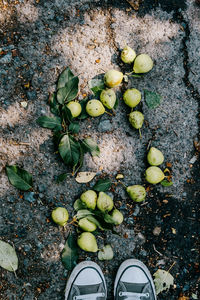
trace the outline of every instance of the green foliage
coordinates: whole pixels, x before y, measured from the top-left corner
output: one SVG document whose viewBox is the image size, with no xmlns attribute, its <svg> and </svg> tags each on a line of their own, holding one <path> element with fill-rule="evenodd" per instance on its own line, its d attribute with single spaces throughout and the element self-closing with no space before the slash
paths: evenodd
<svg viewBox="0 0 200 300">
<path fill-rule="evenodd" d="M 161 185 L 166 187 L 174 185 L 173 184 L 173 182 L 167 180 L 163 180 L 162 182 L 161 180 Z"/>
<path fill-rule="evenodd" d="M 110 189 L 112 183 L 111 183 L 110 179 L 101 179 L 97 181 L 93 188 L 94 190 L 99 192 L 101 191 L 103 192 L 109 190 L 109 187 Z"/>
<path fill-rule="evenodd" d="M 32 175 L 25 170 L 20 168 L 16 165 L 11 165 L 13 166 L 6 166 L 6 172 L 9 180 L 12 185 L 21 190 L 26 191 L 32 188 L 32 183 L 33 185 L 32 179 Z"/>
<path fill-rule="evenodd" d="M 83 148 L 85 152 L 90 152 L 92 156 L 99 156 L 100 154 L 100 150 L 96 142 L 90 138 L 87 138 L 82 141 Z"/>
<path fill-rule="evenodd" d="M 156 108 L 161 104 L 162 100 L 162 96 L 154 92 L 146 90 L 144 90 L 144 94 L 146 103 L 149 109 L 154 109 Z"/>
<path fill-rule="evenodd" d="M 64 248 L 61 255 L 61 259 L 63 264 L 66 269 L 70 271 L 76 266 L 78 258 L 78 248 L 77 244 L 76 239 L 72 233 L 69 233 L 68 237 L 65 244 Z"/>
</svg>

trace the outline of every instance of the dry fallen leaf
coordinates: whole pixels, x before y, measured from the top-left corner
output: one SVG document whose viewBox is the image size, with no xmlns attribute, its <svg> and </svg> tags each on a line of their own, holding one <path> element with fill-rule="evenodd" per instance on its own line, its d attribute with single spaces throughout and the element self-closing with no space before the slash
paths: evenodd
<svg viewBox="0 0 200 300">
<path fill-rule="evenodd" d="M 94 172 L 79 172 L 76 177 L 75 180 L 79 183 L 87 183 L 91 181 L 96 175 L 96 173 Z"/>
</svg>

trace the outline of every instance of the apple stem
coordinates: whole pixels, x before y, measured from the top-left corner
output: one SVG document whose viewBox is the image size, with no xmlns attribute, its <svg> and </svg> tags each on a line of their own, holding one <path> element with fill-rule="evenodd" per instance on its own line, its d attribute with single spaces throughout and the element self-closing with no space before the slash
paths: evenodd
<svg viewBox="0 0 200 300">
<path fill-rule="evenodd" d="M 104 112 L 111 116 L 112 116 L 114 115 L 107 111 Z"/>
</svg>

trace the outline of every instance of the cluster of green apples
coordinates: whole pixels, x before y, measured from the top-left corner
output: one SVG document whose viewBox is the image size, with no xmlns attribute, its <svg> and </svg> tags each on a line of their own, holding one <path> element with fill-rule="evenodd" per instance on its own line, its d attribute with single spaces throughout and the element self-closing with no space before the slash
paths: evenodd
<svg viewBox="0 0 200 300">
<path fill-rule="evenodd" d="M 107 214 L 114 225 L 120 225 L 123 221 L 123 215 L 118 209 L 114 208 L 114 204 L 113 200 L 109 195 L 104 192 L 99 192 L 98 194 L 93 190 L 88 190 L 81 194 L 80 199 L 86 209 L 88 209 L 92 212 L 95 210 L 99 211 L 104 214 Z M 98 250 L 97 242 L 95 237 L 93 233 L 97 228 L 96 223 L 86 216 L 79 219 L 78 223 L 78 227 L 83 231 L 78 237 L 77 242 L 78 246 L 83 250 L 89 252 L 97 252 Z M 62 207 L 58 207 L 53 210 L 51 215 L 53 221 L 57 224 L 64 227 L 67 223 L 69 216 L 68 211 Z M 95 220 L 95 218 L 92 219 Z"/>
<path fill-rule="evenodd" d="M 114 208 L 114 204 L 113 200 L 109 195 L 104 192 L 99 192 L 99 194 L 92 190 L 87 190 L 80 196 L 80 200 L 83 202 L 86 207 L 92 211 L 96 209 L 103 213 L 109 213 L 109 215 L 113 221 L 114 225 L 120 225 L 123 221 L 123 217 L 122 213 L 118 210 Z M 97 229 L 97 225 L 91 221 L 86 218 L 88 217 L 84 217 L 79 220 L 78 225 L 83 231 L 78 237 L 78 238 L 77 242 L 79 247 L 83 250 L 89 252 L 97 252 L 98 250 L 97 242 L 95 237 L 91 232 L 95 231 Z"/>
<path fill-rule="evenodd" d="M 163 172 L 158 166 L 160 166 L 164 161 L 164 156 L 162 152 L 158 149 L 154 147 L 151 147 L 147 155 L 147 160 L 150 165 L 150 167 L 148 167 L 145 173 L 145 177 L 147 181 L 148 182 L 152 184 L 157 184 L 161 182 L 165 177 L 164 173 Z"/>
<path fill-rule="evenodd" d="M 153 67 L 153 62 L 150 56 L 146 54 L 141 54 L 137 56 L 134 50 L 128 46 L 125 46 L 121 53 L 121 58 L 124 63 L 131 64 L 133 63 L 133 72 L 138 74 L 142 73 L 146 73 L 150 71 Z M 140 103 L 141 99 L 141 92 L 138 90 L 134 88 L 129 88 L 131 89 L 127 89 L 123 95 L 123 99 L 126 105 L 130 107 L 132 109 L 134 108 Z M 136 110 L 137 111 L 132 111 L 129 115 L 129 120 L 130 124 L 136 129 L 139 129 L 139 132 L 143 124 L 144 120 L 144 116 L 141 112 Z"/>
</svg>

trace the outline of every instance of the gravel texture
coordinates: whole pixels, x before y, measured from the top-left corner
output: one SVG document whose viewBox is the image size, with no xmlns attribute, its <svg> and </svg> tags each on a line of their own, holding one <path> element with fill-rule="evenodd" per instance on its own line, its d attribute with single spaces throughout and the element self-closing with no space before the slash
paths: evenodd
<svg viewBox="0 0 200 300">
<path fill-rule="evenodd" d="M 115 116 L 104 115 L 95 119 L 87 119 L 81 123 L 81 136 L 90 136 L 98 142 L 101 152 L 98 158 L 86 154 L 82 171 L 97 171 L 100 176 L 108 176 L 116 183 L 115 176 L 119 173 L 124 174 L 124 185 L 143 184 L 148 187 L 144 179 L 144 172 L 148 165 L 146 159 L 148 145 L 156 146 L 164 153 L 165 159 L 163 166 L 171 165 L 174 185 L 170 187 L 156 186 L 148 188 L 147 202 L 135 205 L 128 197 L 121 185 L 113 186 L 116 207 L 122 211 L 125 217 L 124 223 L 117 229 L 120 235 L 104 234 L 105 241 L 113 246 L 115 256 L 111 263 L 100 263 L 107 280 L 109 292 L 108 299 L 112 299 L 112 287 L 117 268 L 123 260 L 133 257 L 143 260 L 153 273 L 160 267 L 167 270 L 174 264 L 170 272 L 175 278 L 176 287 L 165 293 L 160 294 L 158 299 L 177 299 L 181 295 L 192 297 L 198 291 L 198 201 L 200 197 L 200 184 L 198 172 L 198 149 L 194 147 L 194 141 L 198 142 L 198 107 L 200 87 L 199 69 L 200 39 L 200 6 L 192 1 L 143 1 L 138 11 L 134 10 L 128 1 L 82 1 L 55 0 L 51 1 L 35 0 L 1 1 L 0 6 L 0 198 L 0 235 L 3 240 L 14 244 L 19 258 L 19 267 L 16 278 L 13 273 L 0 269 L 0 299 L 5 300 L 19 299 L 27 300 L 64 299 L 64 290 L 68 273 L 62 266 L 60 256 L 67 234 L 52 223 L 50 216 L 52 208 L 64 205 L 73 216 L 72 203 L 85 189 L 94 185 L 95 179 L 88 186 L 78 184 L 70 174 L 63 183 L 57 184 L 55 179 L 60 173 L 70 172 L 55 152 L 51 131 L 39 127 L 35 120 L 42 115 L 50 114 L 47 102 L 48 94 L 54 90 L 56 81 L 61 71 L 68 65 L 80 79 L 79 99 L 89 92 L 87 81 L 111 68 L 130 73 L 131 67 L 120 62 L 120 51 L 126 43 L 138 53 L 148 53 L 154 61 L 154 69 L 140 79 L 133 78 L 116 90 L 119 103 Z M 145 123 L 142 129 L 142 140 L 137 131 L 130 127 L 127 116 L 129 111 L 122 101 L 122 92 L 129 87 L 137 88 L 143 93 L 142 101 L 138 108 L 145 115 Z M 9 184 L 4 168 L 6 164 L 17 164 L 32 173 L 34 181 L 33 192 L 20 192 Z M 163 103 L 155 110 L 149 110 L 144 100 L 143 89 L 159 92 L 163 97 Z M 97 261 L 96 255 L 81 252 L 80 259 L 91 259 Z"/>
</svg>

